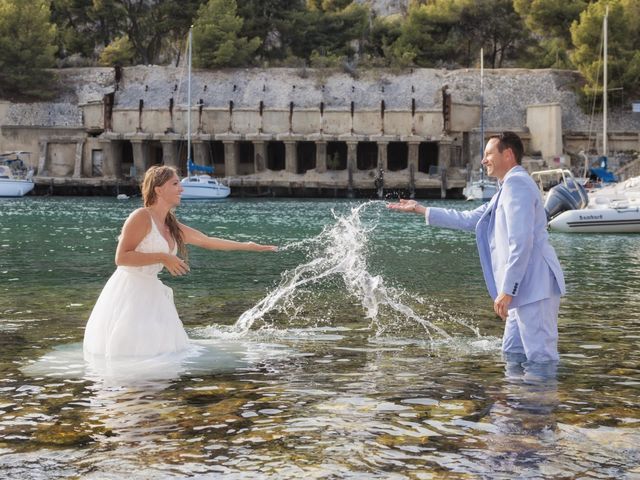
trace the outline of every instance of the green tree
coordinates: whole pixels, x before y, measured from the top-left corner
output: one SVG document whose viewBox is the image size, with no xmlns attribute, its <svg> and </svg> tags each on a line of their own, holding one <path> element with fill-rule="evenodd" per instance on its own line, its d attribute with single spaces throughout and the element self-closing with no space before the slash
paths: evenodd
<svg viewBox="0 0 640 480">
<path fill-rule="evenodd" d="M 124 66 L 131 65 L 135 56 L 134 48 L 127 35 L 124 35 L 116 39 L 107 46 L 102 52 L 100 56 L 99 63 L 104 66 Z"/>
<path fill-rule="evenodd" d="M 88 58 L 95 58 L 96 52 L 127 35 L 134 52 L 134 63 L 163 63 L 168 59 L 179 55 L 184 39 L 198 8 L 205 0 L 52 0 L 52 18 L 59 30 L 58 40 L 61 58 L 78 53 Z"/>
<path fill-rule="evenodd" d="M 392 47 L 391 54 L 397 57 L 413 58 L 415 64 L 421 66 L 470 66 L 476 64 L 480 48 L 484 47 L 489 66 L 493 68 L 500 68 L 507 62 L 516 60 L 518 52 L 526 43 L 528 33 L 524 28 L 521 18 L 513 9 L 512 0 L 432 0 L 425 4 L 414 3 L 411 7 L 406 21 L 402 26 L 402 33 Z"/>
<path fill-rule="evenodd" d="M 261 44 L 261 39 L 256 37 L 249 40 L 245 37 L 239 37 L 238 33 L 242 30 L 243 19 L 237 15 L 237 6 L 235 0 L 210 0 L 199 9 L 193 31 L 194 49 L 194 64 L 199 67 L 208 68 L 213 68 L 239 66 L 244 66 L 250 63 L 253 55 Z"/>
<path fill-rule="evenodd" d="M 307 0 L 307 6 L 310 11 L 333 12 L 338 12 L 343 10 L 354 3 L 353 0 Z"/>
<path fill-rule="evenodd" d="M 51 84 L 51 73 L 45 70 L 53 65 L 56 48 L 55 43 L 56 29 L 49 21 L 50 13 L 50 2 L 46 0 L 0 0 L 0 94 L 5 95 L 23 95 L 33 97 L 44 97 L 48 95 L 47 86 Z"/>
<path fill-rule="evenodd" d="M 392 46 L 398 39 L 402 32 L 402 19 L 399 15 L 386 17 L 375 17 L 372 22 L 368 40 L 364 46 L 364 53 L 369 56 L 369 62 L 374 64 L 378 63 L 387 66 L 402 66 L 402 62 L 398 63 L 392 53 Z"/>
<path fill-rule="evenodd" d="M 640 28 L 637 23 L 640 12 L 636 1 L 615 0 L 601 1 L 590 4 L 581 14 L 579 20 L 574 22 L 571 27 L 572 40 L 575 48 L 571 56 L 575 64 L 586 80 L 583 93 L 589 97 L 602 98 L 602 44 L 603 22 L 606 6 L 609 5 L 608 26 L 608 89 L 613 90 L 622 88 L 626 95 L 635 95 L 640 93 Z"/>
<path fill-rule="evenodd" d="M 93 4 L 92 0 L 52 0 L 51 5 L 51 20 L 56 26 L 57 35 L 56 40 L 58 47 L 57 53 L 60 58 L 64 58 L 71 55 L 78 54 L 85 58 L 92 58 L 96 42 L 96 32 L 90 15 L 93 8 Z"/>
<path fill-rule="evenodd" d="M 305 11 L 305 0 L 244 0 L 238 4 L 238 15 L 243 18 L 244 22 L 239 34 L 240 37 L 253 38 L 259 38 L 263 40 L 255 55 L 266 61 L 283 59 L 290 53 L 293 40 L 296 36 L 296 25 L 294 21 L 294 14 Z"/>
<path fill-rule="evenodd" d="M 514 9 L 512 0 L 458 0 L 461 5 L 461 12 L 460 23 L 456 25 L 456 30 L 461 37 L 465 38 L 468 48 L 461 60 L 461 64 L 468 66 L 475 62 L 476 55 L 471 55 L 471 45 L 482 46 L 485 50 L 490 68 L 502 68 L 508 61 L 517 62 L 519 54 L 529 41 L 529 33 L 526 29 L 521 18 Z"/>
<path fill-rule="evenodd" d="M 292 53 L 301 58 L 309 59 L 313 53 L 315 56 L 340 57 L 346 58 L 353 56 L 366 39 L 370 15 L 369 7 L 350 2 L 346 8 L 339 10 L 324 11 L 317 9 L 309 9 L 294 16 L 294 20 L 296 27 L 294 40 L 292 44 Z"/>
<path fill-rule="evenodd" d="M 455 1 L 436 0 L 432 3 L 421 5 L 414 2 L 409 9 L 408 16 L 401 28 L 401 33 L 391 47 L 389 53 L 399 64 L 413 64 L 423 67 L 432 67 L 448 60 L 454 60 L 456 56 L 456 45 L 451 40 L 451 33 L 455 25 L 459 21 L 461 12 L 459 2 Z"/>
<path fill-rule="evenodd" d="M 540 40 L 535 52 L 535 62 L 533 66 L 563 68 L 572 68 L 573 66 L 569 57 L 569 51 L 572 45 L 570 27 L 578 19 L 580 14 L 587 6 L 588 0 L 513 0 L 514 10 L 522 17 L 526 25 Z"/>
</svg>

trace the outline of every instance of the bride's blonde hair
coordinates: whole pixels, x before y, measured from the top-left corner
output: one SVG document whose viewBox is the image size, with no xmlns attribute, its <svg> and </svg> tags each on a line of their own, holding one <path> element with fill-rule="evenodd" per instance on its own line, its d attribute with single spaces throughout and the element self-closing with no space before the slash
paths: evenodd
<svg viewBox="0 0 640 480">
<path fill-rule="evenodd" d="M 159 165 L 154 165 L 147 170 L 141 186 L 144 207 L 148 207 L 156 203 L 157 197 L 154 187 L 160 187 L 173 178 L 177 173 L 176 169 L 172 167 Z M 173 210 L 170 210 L 166 216 L 165 223 L 169 229 L 170 233 L 176 242 L 178 248 L 178 252 L 181 257 L 187 259 L 187 251 L 183 236 L 176 217 Z"/>
</svg>

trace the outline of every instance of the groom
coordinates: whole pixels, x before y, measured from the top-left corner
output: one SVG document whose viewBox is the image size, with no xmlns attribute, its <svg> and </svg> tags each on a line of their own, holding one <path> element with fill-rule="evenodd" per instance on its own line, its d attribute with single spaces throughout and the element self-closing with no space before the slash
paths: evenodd
<svg viewBox="0 0 640 480">
<path fill-rule="evenodd" d="M 557 341 L 557 321 L 561 294 L 565 292 L 563 273 L 555 252 L 548 239 L 546 215 L 538 188 L 521 164 L 524 149 L 520 137 L 511 131 L 489 137 L 481 164 L 486 167 L 488 175 L 497 177 L 501 187 L 490 201 L 474 210 L 466 211 L 421 206 L 413 199 L 387 205 L 391 210 L 423 214 L 428 225 L 471 231 L 475 231 L 480 260 L 487 288 L 494 301 L 494 312 L 505 321 L 502 349 L 507 358 L 524 355 L 529 362 L 549 362 L 558 360 Z"/>
</svg>

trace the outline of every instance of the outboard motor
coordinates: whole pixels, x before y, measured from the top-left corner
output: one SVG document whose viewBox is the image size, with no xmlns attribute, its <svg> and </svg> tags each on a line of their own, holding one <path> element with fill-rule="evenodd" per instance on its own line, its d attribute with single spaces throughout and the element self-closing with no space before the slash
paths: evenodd
<svg viewBox="0 0 640 480">
<path fill-rule="evenodd" d="M 570 178 L 566 178 L 565 182 L 557 185 L 549 189 L 545 202 L 545 209 L 548 220 L 567 210 L 580 209 L 585 208 L 588 203 L 588 196 L 583 186 L 579 183 Z"/>
</svg>

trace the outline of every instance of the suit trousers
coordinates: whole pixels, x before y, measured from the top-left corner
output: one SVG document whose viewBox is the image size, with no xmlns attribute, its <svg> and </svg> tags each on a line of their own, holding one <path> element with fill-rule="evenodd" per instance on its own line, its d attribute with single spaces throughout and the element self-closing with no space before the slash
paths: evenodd
<svg viewBox="0 0 640 480">
<path fill-rule="evenodd" d="M 504 333 L 502 347 L 504 355 L 519 354 L 524 354 L 529 362 L 544 362 L 557 361 L 559 357 L 557 349 L 558 335 L 558 316 L 560 301 L 560 294 L 508 310 Z"/>
</svg>

